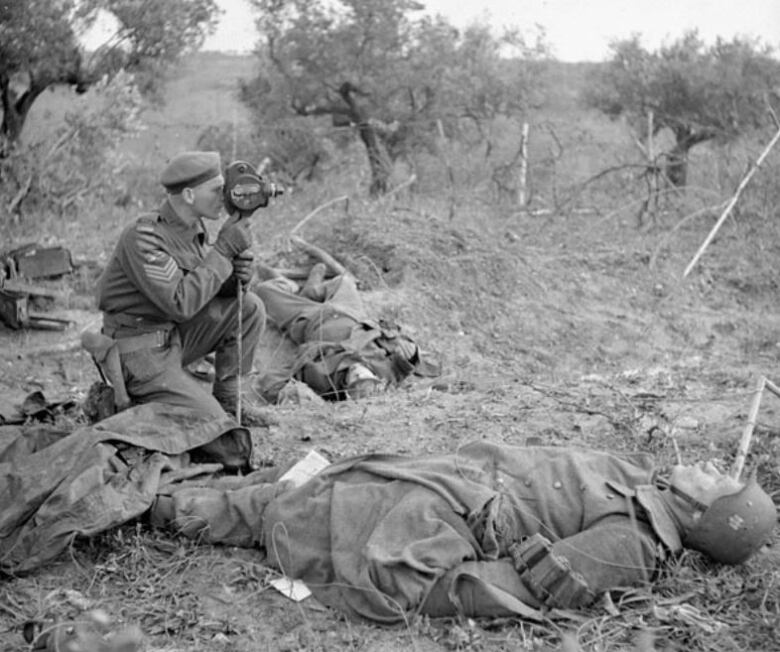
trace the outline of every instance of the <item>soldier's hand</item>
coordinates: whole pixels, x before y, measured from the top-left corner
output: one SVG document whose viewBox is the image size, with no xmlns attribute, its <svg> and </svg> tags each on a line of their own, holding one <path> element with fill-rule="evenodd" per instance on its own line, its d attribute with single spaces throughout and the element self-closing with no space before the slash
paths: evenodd
<svg viewBox="0 0 780 652">
<path fill-rule="evenodd" d="M 236 256 L 247 250 L 252 245 L 252 240 L 251 233 L 249 229 L 249 220 L 237 220 L 229 219 L 219 232 L 214 247 L 220 254 L 232 260 Z"/>
<path fill-rule="evenodd" d="M 244 252 L 234 257 L 232 261 L 233 267 L 233 276 L 244 285 L 249 284 L 254 275 L 254 255 L 248 251 L 244 251 Z"/>
</svg>

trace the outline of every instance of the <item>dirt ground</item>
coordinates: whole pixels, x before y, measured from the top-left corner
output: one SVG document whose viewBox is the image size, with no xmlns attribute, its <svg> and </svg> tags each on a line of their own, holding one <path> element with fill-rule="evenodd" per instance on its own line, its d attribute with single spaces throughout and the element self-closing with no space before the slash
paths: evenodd
<svg viewBox="0 0 780 652">
<path fill-rule="evenodd" d="M 730 465 L 747 418 L 757 376 L 780 379 L 780 307 L 778 303 L 780 244 L 775 225 L 739 215 L 725 227 L 688 280 L 680 275 L 712 223 L 689 227 L 668 238 L 674 217 L 648 231 L 599 216 L 534 216 L 507 212 L 476 221 L 466 206 L 451 221 L 412 211 L 389 211 L 379 219 L 369 213 L 340 218 L 307 234 L 349 267 L 361 281 L 366 301 L 376 316 L 391 316 L 443 362 L 444 374 L 435 380 L 413 380 L 386 395 L 358 401 L 273 407 L 276 425 L 253 431 L 259 464 L 284 464 L 315 448 L 329 458 L 380 450 L 417 454 L 453 450 L 466 441 L 480 439 L 517 444 L 573 445 L 654 452 L 662 465 L 675 462 L 675 446 L 686 463 L 707 455 Z M 295 604 L 268 586 L 274 575 L 258 551 L 207 547 L 173 539 L 139 524 L 131 524 L 93 540 L 77 542 L 59 562 L 27 577 L 5 580 L 0 585 L 0 650 L 27 650 L 19 629 L 28 619 L 65 618 L 100 607 L 122 624 L 138 624 L 147 636 L 148 650 L 420 650 L 528 650 L 560 648 L 562 630 L 572 629 L 583 649 L 766 649 L 756 642 L 778 622 L 727 622 L 730 630 L 709 631 L 706 610 L 701 624 L 658 618 L 640 623 L 597 607 L 583 621 L 540 629 L 515 620 L 488 621 L 420 620 L 396 628 L 350 623 L 310 599 Z M 99 320 L 90 300 L 92 277 L 89 272 L 53 283 L 73 294 L 51 310 L 75 321 L 64 333 L 0 330 L 0 413 L 6 414 L 29 393 L 40 389 L 50 401 L 79 400 L 97 376 L 88 357 L 77 346 L 80 329 Z M 777 416 L 780 399 L 764 395 L 748 464 L 776 497 L 780 487 Z M 777 575 L 777 565 L 768 552 L 750 571 Z M 642 647 L 636 632 L 651 631 L 659 647 Z M 705 570 L 715 584 L 725 577 L 718 571 Z"/>
</svg>

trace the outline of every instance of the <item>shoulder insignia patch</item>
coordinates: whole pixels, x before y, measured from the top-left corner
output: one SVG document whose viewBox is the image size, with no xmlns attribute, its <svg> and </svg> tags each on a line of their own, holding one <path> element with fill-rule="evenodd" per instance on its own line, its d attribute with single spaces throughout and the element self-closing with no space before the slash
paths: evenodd
<svg viewBox="0 0 780 652">
<path fill-rule="evenodd" d="M 146 213 L 137 218 L 135 223 L 135 227 L 138 232 L 152 232 L 159 219 L 159 215 L 156 213 Z"/>
<path fill-rule="evenodd" d="M 156 225 L 152 223 L 140 221 L 135 224 L 135 238 L 139 251 L 146 256 L 151 253 L 158 251 L 163 243 L 163 239 L 160 234 L 156 229 Z"/>
<path fill-rule="evenodd" d="M 136 232 L 144 234 L 151 234 L 155 233 L 154 225 L 150 223 L 144 222 L 138 222 L 136 225 Z"/>
<path fill-rule="evenodd" d="M 147 262 L 153 265 L 164 266 L 166 263 L 166 259 L 171 257 L 162 250 L 156 250 L 145 253 L 144 257 Z"/>
</svg>

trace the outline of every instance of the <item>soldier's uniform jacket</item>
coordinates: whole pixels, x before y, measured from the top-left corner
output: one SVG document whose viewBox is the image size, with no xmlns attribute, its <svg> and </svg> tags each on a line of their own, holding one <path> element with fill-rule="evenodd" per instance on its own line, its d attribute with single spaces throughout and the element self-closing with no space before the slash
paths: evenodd
<svg viewBox="0 0 780 652">
<path fill-rule="evenodd" d="M 143 333 L 156 330 L 189 320 L 217 295 L 232 273 L 232 262 L 207 245 L 205 228 L 200 222 L 192 228 L 181 221 L 166 200 L 158 212 L 144 215 L 123 231 L 107 267 L 98 283 L 98 306 L 104 313 L 104 329 L 110 336 L 119 331 Z"/>
<path fill-rule="evenodd" d="M 356 615 L 384 621 L 401 620 L 405 611 L 415 610 L 434 615 L 480 615 L 519 614 L 530 617 L 541 608 L 578 608 L 593 602 L 603 591 L 650 582 L 660 558 L 682 549 L 678 531 L 661 491 L 654 487 L 651 456 L 641 455 L 628 460 L 602 452 L 555 447 L 514 447 L 478 442 L 461 447 L 455 454 L 413 458 L 391 455 L 370 455 L 333 465 L 299 489 L 282 495 L 266 508 L 263 521 L 266 551 L 290 576 L 303 578 L 321 601 Z"/>
</svg>

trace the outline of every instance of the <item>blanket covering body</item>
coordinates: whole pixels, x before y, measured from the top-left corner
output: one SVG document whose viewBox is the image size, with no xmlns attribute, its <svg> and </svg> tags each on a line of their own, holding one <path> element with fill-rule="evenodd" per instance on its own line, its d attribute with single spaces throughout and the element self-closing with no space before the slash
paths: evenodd
<svg viewBox="0 0 780 652">
<path fill-rule="evenodd" d="M 156 403 L 149 403 L 130 408 L 94 425 L 67 432 L 41 426 L 0 428 L 0 572 L 21 573 L 32 570 L 58 556 L 77 535 L 92 536 L 137 517 L 149 508 L 165 475 L 178 472 L 192 462 L 212 462 L 207 468 L 211 471 L 248 466 L 251 454 L 251 437 L 229 417 L 204 419 L 203 415 L 188 409 Z"/>
</svg>

